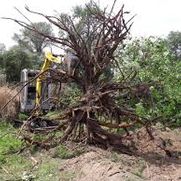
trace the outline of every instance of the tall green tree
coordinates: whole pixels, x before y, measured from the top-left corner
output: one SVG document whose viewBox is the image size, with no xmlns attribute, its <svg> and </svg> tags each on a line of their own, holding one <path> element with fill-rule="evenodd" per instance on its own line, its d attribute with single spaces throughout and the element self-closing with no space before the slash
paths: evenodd
<svg viewBox="0 0 181 181">
<path fill-rule="evenodd" d="M 19 34 L 15 33 L 13 39 L 17 42 L 19 46 L 28 50 L 33 53 L 37 53 L 39 56 L 42 52 L 43 48 L 47 46 L 49 43 L 44 36 L 40 35 L 40 33 L 35 32 L 37 31 L 32 31 L 28 29 L 24 28 L 22 29 L 21 29 Z M 31 26 L 35 28 L 35 30 L 44 34 L 49 35 L 51 36 L 53 31 L 51 25 L 45 22 L 38 22 L 36 23 L 32 23 Z"/>
<path fill-rule="evenodd" d="M 19 47 L 17 46 L 15 46 L 10 49 L 10 50 L 3 53 L 0 59 L 0 60 L 3 64 L 3 67 L 2 65 L 5 75 L 6 73 L 6 81 L 11 83 L 12 82 L 18 82 L 20 81 L 20 77 L 21 71 L 23 68 L 31 68 L 32 66 L 31 60 L 30 57 L 27 52 L 26 52 Z"/>
<path fill-rule="evenodd" d="M 76 26 L 77 31 L 81 34 L 85 41 L 87 46 L 88 46 L 91 52 L 91 48 L 92 44 L 90 43 L 97 43 L 93 41 L 97 35 L 96 33 L 96 29 L 98 28 L 99 21 L 95 19 L 94 14 L 96 12 L 103 13 L 103 12 L 100 8 L 95 2 L 91 1 L 90 1 L 84 6 L 75 6 L 73 9 L 73 16 L 76 20 L 77 21 Z"/>
</svg>

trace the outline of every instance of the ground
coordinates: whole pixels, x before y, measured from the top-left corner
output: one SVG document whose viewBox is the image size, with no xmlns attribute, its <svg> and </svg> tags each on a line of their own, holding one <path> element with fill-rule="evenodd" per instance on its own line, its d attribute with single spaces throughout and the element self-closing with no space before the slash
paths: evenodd
<svg viewBox="0 0 181 181">
<path fill-rule="evenodd" d="M 5 123 L 0 123 L 0 127 L 1 131 L 0 136 L 0 180 L 5 181 L 10 181 L 23 180 L 28 181 L 32 180 L 39 181 L 47 181 L 51 180 L 58 181 L 104 181 L 135 181 L 139 180 L 158 181 L 177 181 L 181 180 L 181 129 L 172 130 L 168 128 L 164 129 L 157 125 L 158 128 L 153 130 L 153 134 L 159 139 L 153 142 L 149 138 L 143 128 L 139 130 L 136 137 L 134 137 L 135 145 L 139 147 L 136 154 L 132 156 L 118 153 L 110 149 L 106 150 L 92 146 L 75 143 L 68 143 L 65 145 L 59 145 L 58 147 L 47 150 L 43 150 L 32 146 L 26 149 L 17 136 L 17 130 L 10 125 Z M 160 138 L 165 139 L 166 148 L 171 152 L 171 158 L 160 147 L 159 143 Z"/>
</svg>

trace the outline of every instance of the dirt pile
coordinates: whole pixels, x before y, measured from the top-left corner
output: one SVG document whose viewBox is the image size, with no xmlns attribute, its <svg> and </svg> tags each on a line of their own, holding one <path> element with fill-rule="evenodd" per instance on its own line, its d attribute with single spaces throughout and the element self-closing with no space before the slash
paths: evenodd
<svg viewBox="0 0 181 181">
<path fill-rule="evenodd" d="M 177 181 L 181 180 L 181 129 L 172 130 L 168 128 L 164 129 L 166 130 L 154 129 L 153 133 L 155 137 L 155 141 L 151 140 L 147 133 L 144 129 L 139 129 L 138 136 L 134 139 L 136 146 L 139 146 L 138 153 L 132 156 L 118 153 L 107 150 L 103 150 L 98 148 L 90 147 L 89 152 L 83 154 L 78 157 L 67 160 L 62 165 L 59 169 L 61 173 L 68 172 L 75 173 L 74 181 L 131 181 L 129 180 L 140 181 L 144 180 L 153 181 Z M 160 139 L 165 141 L 166 147 L 171 153 L 171 157 L 168 156 L 162 148 L 160 148 Z M 141 136 L 144 139 L 140 139 Z"/>
<path fill-rule="evenodd" d="M 137 181 L 141 181 L 142 179 L 138 176 L 132 173 L 127 171 L 122 164 L 114 162 L 110 160 L 111 156 L 111 153 L 97 148 L 96 149 L 82 155 L 76 158 L 69 160 L 66 161 L 64 166 L 60 168 L 60 171 L 70 171 L 70 170 L 75 173 L 76 173 L 76 177 L 72 180 L 77 181 L 117 181 L 121 179 L 124 180 L 129 180 L 129 179 Z"/>
<path fill-rule="evenodd" d="M 139 130 L 138 137 L 134 139 L 140 149 L 139 152 L 140 152 L 140 156 L 144 159 L 145 164 L 145 168 L 142 172 L 143 177 L 147 178 L 148 180 L 157 181 L 157 180 L 162 181 L 167 181 L 171 180 L 173 181 L 177 181 L 181 180 L 181 129 L 179 128 L 174 130 L 170 130 L 172 129 L 166 127 L 166 128 L 162 127 L 161 129 L 157 129 L 156 127 L 153 127 L 153 136 L 156 138 L 153 140 L 151 140 L 143 129 Z M 140 139 L 140 138 L 144 138 L 145 139 Z M 169 155 L 168 153 L 169 150 Z"/>
<path fill-rule="evenodd" d="M 0 111 L 1 109 L 0 116 L 3 118 L 7 118 L 9 119 L 16 118 L 18 114 L 19 110 L 19 97 L 17 97 L 14 99 L 2 110 L 3 106 L 11 99 L 16 95 L 17 91 L 16 89 L 11 89 L 11 88 L 7 86 L 3 86 L 1 87 L 0 88 Z"/>
</svg>

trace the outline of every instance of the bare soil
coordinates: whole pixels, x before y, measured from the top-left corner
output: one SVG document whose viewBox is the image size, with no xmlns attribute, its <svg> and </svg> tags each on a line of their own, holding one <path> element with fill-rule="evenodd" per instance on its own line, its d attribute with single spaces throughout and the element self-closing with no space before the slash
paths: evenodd
<svg viewBox="0 0 181 181">
<path fill-rule="evenodd" d="M 139 130 L 138 136 L 135 139 L 137 146 L 139 146 L 138 155 L 131 156 L 110 151 L 111 150 L 104 150 L 97 148 L 89 147 L 89 152 L 85 153 L 78 157 L 71 159 L 65 161 L 59 168 L 60 172 L 70 172 L 76 173 L 74 178 L 70 180 L 79 181 L 135 181 L 139 180 L 162 181 L 177 181 L 181 180 L 181 129 L 173 130 L 166 128 L 166 130 L 154 130 L 154 134 L 157 138 L 156 140 L 152 141 L 143 129 Z M 171 157 L 166 154 L 164 150 L 160 146 L 160 139 L 165 140 L 166 148 L 171 152 Z"/>
</svg>

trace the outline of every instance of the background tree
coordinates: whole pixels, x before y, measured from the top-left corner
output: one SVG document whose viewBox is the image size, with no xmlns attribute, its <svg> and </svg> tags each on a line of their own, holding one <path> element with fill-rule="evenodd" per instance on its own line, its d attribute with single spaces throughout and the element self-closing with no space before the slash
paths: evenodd
<svg viewBox="0 0 181 181">
<path fill-rule="evenodd" d="M 181 60 L 181 32 L 177 31 L 171 31 L 168 36 L 166 40 L 168 43 L 168 45 L 175 58 L 175 60 Z"/>
<path fill-rule="evenodd" d="M 95 19 L 93 15 L 92 14 L 96 12 L 103 13 L 103 12 L 100 8 L 95 2 L 91 1 L 87 3 L 86 6 L 77 6 L 73 8 L 73 12 L 72 16 L 75 21 L 77 21 L 75 24 L 76 30 L 77 30 L 79 34 L 81 34 L 86 44 L 88 50 L 92 51 L 92 46 L 93 40 L 95 40 L 96 35 L 97 37 L 96 31 L 92 31 L 96 29 L 98 24 L 99 24 L 99 20 Z"/>
<path fill-rule="evenodd" d="M 18 82 L 20 81 L 20 77 L 21 71 L 23 68 L 31 68 L 32 64 L 31 63 L 30 57 L 29 57 L 28 53 L 27 53 L 19 47 L 18 46 L 14 46 L 9 50 L 3 53 L 0 60 L 3 64 L 3 71 L 6 75 L 6 81 L 11 83 L 12 82 Z"/>
<path fill-rule="evenodd" d="M 0 43 L 0 53 L 1 55 L 4 51 L 5 53 L 6 47 L 4 43 Z"/>
<path fill-rule="evenodd" d="M 35 31 L 32 31 L 28 29 L 24 28 L 20 30 L 22 32 L 19 34 L 15 33 L 13 38 L 18 44 L 21 48 L 25 48 L 31 52 L 34 53 L 38 53 L 36 54 L 41 55 L 43 48 L 47 46 L 49 43 L 45 37 L 39 34 Z M 31 26 L 39 32 L 44 33 L 42 34 L 47 34 L 49 36 L 53 35 L 53 31 L 50 24 L 49 24 L 45 22 L 39 22 L 37 23 L 31 23 Z"/>
</svg>

